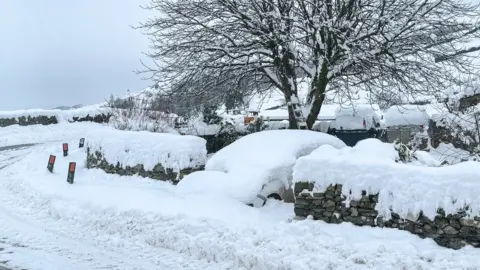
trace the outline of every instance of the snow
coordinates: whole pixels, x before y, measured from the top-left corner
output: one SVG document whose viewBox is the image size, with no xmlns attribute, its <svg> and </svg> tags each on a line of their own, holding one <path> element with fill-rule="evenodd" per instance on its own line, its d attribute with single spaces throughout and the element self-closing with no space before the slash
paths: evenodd
<svg viewBox="0 0 480 270">
<path fill-rule="evenodd" d="M 354 106 L 343 107 L 341 106 L 337 108 L 335 117 L 334 126 L 337 129 L 346 129 L 351 130 L 376 128 L 375 123 L 380 124 L 380 117 L 381 113 L 378 107 L 370 104 L 358 104 Z M 365 120 L 366 127 L 364 127 L 363 122 Z"/>
<path fill-rule="evenodd" d="M 15 110 L 17 111 L 0 111 L 0 118 L 18 118 L 23 116 L 27 117 L 28 116 L 34 117 L 35 116 L 55 116 L 59 122 L 65 122 L 72 121 L 74 117 L 85 117 L 88 115 L 92 116 L 102 114 L 108 114 L 109 108 L 104 107 L 105 104 L 99 104 L 95 105 L 87 106 L 81 108 L 66 110 L 55 109 L 51 110 L 41 109 Z"/>
<path fill-rule="evenodd" d="M 212 184 L 217 188 L 222 188 L 227 192 L 231 192 L 232 185 L 241 187 L 234 191 L 239 194 L 235 196 L 241 198 L 246 202 L 257 194 L 262 188 L 262 186 L 273 180 L 282 181 L 287 190 L 291 183 L 292 168 L 297 158 L 308 154 L 315 149 L 322 145 L 327 144 L 340 148 L 345 146 L 344 142 L 333 136 L 318 132 L 303 130 L 270 130 L 251 134 L 243 137 L 217 152 L 208 161 L 205 167 L 206 171 L 217 171 L 227 173 L 230 181 L 239 183 L 225 183 L 226 177 L 217 173 L 219 177 L 209 183 L 205 182 L 206 187 Z"/>
<path fill-rule="evenodd" d="M 306 269 L 476 269 L 480 263 L 480 250 L 469 247 L 457 251 L 439 247 L 432 239 L 423 239 L 401 230 L 363 227 L 357 227 L 350 224 L 328 224 L 318 221 L 293 221 L 293 205 L 270 201 L 262 208 L 251 208 L 235 200 L 209 194 L 180 194 L 176 187 L 161 181 L 155 181 L 135 176 L 119 176 L 105 173 L 100 170 L 86 170 L 83 165 L 85 154 L 83 150 L 72 148 L 67 158 L 61 157 L 61 146 L 57 143 L 47 143 L 25 150 L 0 152 L 0 169 L 5 157 L 16 161 L 0 171 L 0 248 L 6 249 L 0 253 L 0 261 L 8 261 L 8 266 L 34 270 L 91 269 L 145 270 L 154 269 L 269 269 L 301 270 Z M 49 129 L 37 129 L 36 136 L 76 144 L 82 132 L 78 127 L 77 132 L 50 133 Z M 77 169 L 74 185 L 66 184 L 68 161 L 77 161 Z M 49 153 L 58 156 L 54 174 L 48 173 L 45 168 Z M 30 127 L 20 127 L 27 134 L 35 134 Z M 16 144 L 29 142 L 30 138 L 17 139 Z M 4 136 L 5 129 L 0 129 L 0 136 Z M 103 128 L 92 125 L 87 129 Z"/>
<path fill-rule="evenodd" d="M 240 175 L 218 171 L 199 171 L 186 175 L 177 185 L 177 190 L 178 194 L 186 195 L 205 194 L 220 196 L 226 196 L 244 203 L 249 203 L 252 198 L 252 193 L 254 197 L 259 192 L 260 188 L 256 185 L 245 185 L 245 179 Z"/>
<path fill-rule="evenodd" d="M 11 145 L 34 143 L 62 142 L 69 138 L 75 137 L 79 139 L 86 136 L 87 131 L 102 129 L 111 129 L 104 125 L 88 122 L 80 122 L 72 123 L 63 122 L 53 125 L 36 125 L 24 126 L 14 125 L 0 128 L 0 147 Z M 74 144 L 78 144 L 78 140 L 77 142 Z"/>
<path fill-rule="evenodd" d="M 288 112 L 287 108 L 281 108 L 279 109 L 265 110 L 259 111 L 259 115 L 264 117 L 265 120 L 288 120 Z M 339 106 L 340 105 L 332 104 L 324 104 L 321 108 L 319 115 L 317 117 L 318 120 L 331 120 L 335 119 L 335 112 Z M 308 115 L 309 111 L 304 111 L 304 116 Z"/>
<path fill-rule="evenodd" d="M 143 131 L 138 132 L 130 131 L 123 131 L 112 129 L 97 129 L 87 133 L 86 138 L 86 145 L 92 152 L 97 151 L 102 152 L 106 160 L 111 164 L 115 164 L 119 163 L 124 167 L 129 166 L 133 167 L 139 164 L 143 164 L 145 170 L 152 170 L 157 164 L 161 164 L 165 168 L 170 168 L 177 172 L 186 168 L 195 168 L 205 164 L 207 155 L 206 142 L 202 137 L 184 135 L 186 136 L 163 133 L 154 133 Z"/>
<path fill-rule="evenodd" d="M 468 160 L 470 160 L 472 156 L 468 151 L 454 147 L 452 144 L 440 143 L 438 147 L 436 148 L 432 148 L 430 151 L 431 155 L 441 162 L 445 161 L 449 164 L 455 164 Z"/>
<path fill-rule="evenodd" d="M 367 139 L 359 142 L 356 146 L 337 149 L 327 145 L 320 147 L 309 155 L 299 159 L 293 169 L 294 181 L 306 181 L 315 183 L 317 189 L 324 190 L 331 184 L 343 184 L 343 195 L 347 197 L 347 201 L 360 199 L 362 190 L 366 190 L 368 194 L 379 194 L 379 200 L 376 207 L 380 214 L 389 219 L 392 210 L 404 218 L 410 215 L 418 215 L 421 210 L 424 215 L 432 219 L 436 216 L 437 208 L 443 208 L 447 214 L 453 213 L 469 204 L 468 216 L 480 216 L 480 199 L 478 195 L 480 191 L 480 164 L 476 162 L 466 162 L 450 166 L 440 167 L 429 167 L 412 165 L 395 162 L 397 154 L 392 145 L 383 143 L 376 139 Z M 350 195 L 349 190 L 353 191 Z"/>
<path fill-rule="evenodd" d="M 401 105 L 399 106 L 395 106 L 391 107 L 386 111 L 385 116 L 385 124 L 388 126 L 418 125 L 428 126 L 429 117 L 426 107 L 422 106 L 412 105 Z"/>
</svg>

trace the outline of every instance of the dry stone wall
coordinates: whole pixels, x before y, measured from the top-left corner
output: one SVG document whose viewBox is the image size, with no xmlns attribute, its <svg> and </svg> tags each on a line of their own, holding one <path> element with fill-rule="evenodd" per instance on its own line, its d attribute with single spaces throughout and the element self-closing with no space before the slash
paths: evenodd
<svg viewBox="0 0 480 270">
<path fill-rule="evenodd" d="M 20 116 L 22 117 L 14 118 L 0 118 L 0 127 L 6 127 L 12 125 L 18 125 L 22 126 L 35 125 L 39 124 L 44 125 L 57 124 L 58 122 L 56 117 L 54 116 Z"/>
<path fill-rule="evenodd" d="M 422 238 L 432 238 L 438 245 L 454 249 L 459 249 L 467 245 L 475 247 L 480 247 L 480 217 L 470 218 L 466 218 L 465 212 L 461 211 L 453 215 L 446 215 L 442 209 L 438 209 L 436 216 L 433 221 L 421 214 L 417 217 L 410 219 L 401 218 L 398 214 L 392 213 L 391 219 L 387 220 L 381 216 L 375 209 L 376 204 L 378 201 L 378 194 L 374 195 L 367 195 L 364 190 L 361 199 L 357 201 L 350 201 L 349 206 L 346 205 L 345 198 L 342 194 L 342 185 L 329 186 L 325 192 L 313 192 L 313 183 L 299 182 L 294 185 L 295 199 L 295 204 L 294 209 L 296 216 L 305 218 L 310 215 L 316 220 L 322 220 L 328 223 L 336 223 L 349 222 L 359 226 L 365 226 L 395 228 L 408 231 Z"/>
<path fill-rule="evenodd" d="M 114 164 L 109 163 L 104 157 L 100 151 L 92 151 L 87 147 L 87 156 L 86 165 L 88 169 L 94 168 L 103 169 L 106 173 L 113 174 L 117 174 L 122 176 L 126 176 L 137 175 L 163 181 L 168 181 L 176 185 L 184 176 L 196 171 L 204 170 L 204 166 L 200 166 L 195 168 L 189 168 L 183 169 L 178 173 L 174 171 L 170 168 L 164 168 L 161 164 L 157 164 L 152 170 L 145 170 L 143 165 L 141 164 L 132 167 L 130 166 L 122 166 L 120 163 Z"/>
<path fill-rule="evenodd" d="M 7 118 L 0 118 L 0 127 L 5 127 L 13 125 L 27 126 L 32 125 L 47 125 L 56 124 L 59 122 L 56 116 L 45 116 L 39 115 L 41 116 L 26 116 Z M 98 123 L 108 123 L 111 116 L 110 114 L 98 114 L 93 116 L 88 115 L 81 117 L 73 117 L 68 121 L 72 123 L 75 122 L 84 122 L 86 121 Z"/>
</svg>

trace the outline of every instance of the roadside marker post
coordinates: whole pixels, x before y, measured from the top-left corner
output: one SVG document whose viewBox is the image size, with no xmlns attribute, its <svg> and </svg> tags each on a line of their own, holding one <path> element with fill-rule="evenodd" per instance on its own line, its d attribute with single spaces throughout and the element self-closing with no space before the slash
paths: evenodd
<svg viewBox="0 0 480 270">
<path fill-rule="evenodd" d="M 72 184 L 74 183 L 74 179 L 76 166 L 76 162 L 70 162 L 69 165 L 67 178 L 67 182 L 70 184 Z"/>
<path fill-rule="evenodd" d="M 63 146 L 63 155 L 64 157 L 68 156 L 68 143 L 64 143 Z"/>
<path fill-rule="evenodd" d="M 50 155 L 48 163 L 47 168 L 50 172 L 51 173 L 53 173 L 54 164 L 56 159 L 56 156 L 54 155 Z"/>
<path fill-rule="evenodd" d="M 79 148 L 83 148 L 84 146 L 85 139 L 83 138 L 81 138 L 79 144 Z"/>
</svg>

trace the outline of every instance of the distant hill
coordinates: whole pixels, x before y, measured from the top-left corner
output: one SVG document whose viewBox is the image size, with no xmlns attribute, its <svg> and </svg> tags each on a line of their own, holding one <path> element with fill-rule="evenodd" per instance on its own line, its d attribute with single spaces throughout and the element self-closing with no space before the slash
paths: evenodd
<svg viewBox="0 0 480 270">
<path fill-rule="evenodd" d="M 76 109 L 84 107 L 83 105 L 79 104 L 78 105 L 70 106 L 72 107 L 66 106 L 59 106 L 52 109 L 59 110 L 67 110 Z"/>
</svg>

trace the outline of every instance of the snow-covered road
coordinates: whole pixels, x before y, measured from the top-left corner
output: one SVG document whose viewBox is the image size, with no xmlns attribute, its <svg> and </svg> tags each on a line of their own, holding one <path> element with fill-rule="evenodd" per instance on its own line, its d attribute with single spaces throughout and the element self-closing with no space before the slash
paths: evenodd
<svg viewBox="0 0 480 270">
<path fill-rule="evenodd" d="M 453 269 L 480 269 L 480 251 L 472 248 L 456 251 L 438 247 L 432 240 L 419 238 L 406 232 L 389 229 L 358 227 L 348 224 L 327 224 L 317 221 L 293 221 L 293 206 L 272 201 L 261 209 L 251 208 L 228 198 L 199 195 L 186 197 L 169 184 L 138 177 L 121 177 L 96 170 L 88 170 L 83 167 L 84 149 L 72 149 L 67 159 L 61 156 L 61 141 L 76 145 L 87 129 L 100 127 L 87 124 L 61 124 L 50 127 L 15 127 L 0 129 L 0 146 L 37 142 L 41 143 L 32 147 L 0 152 L 0 166 L 7 165 L 0 173 L 0 262 L 8 260 L 8 266 L 31 270 L 80 269 L 267 269 Z M 78 162 L 74 185 L 66 183 L 68 161 Z M 46 168 L 49 153 L 58 155 L 54 173 L 50 174 Z"/>
<path fill-rule="evenodd" d="M 32 210 L 37 207 L 42 208 L 48 205 L 37 205 L 31 208 L 16 204 L 19 194 L 8 194 L 5 189 L 0 189 L 0 241 L 0 261 L 7 262 L 11 265 L 29 269 L 141 269 L 196 269 L 200 266 L 210 269 L 220 269 L 214 265 L 165 249 L 157 248 L 152 252 L 140 249 L 132 253 L 135 243 L 130 243 L 129 249 L 123 246 L 115 247 L 117 243 L 110 243 L 112 246 L 101 246 L 97 241 L 89 242 L 88 237 L 80 237 L 74 226 L 70 227 L 66 226 L 57 220 L 54 225 L 46 216 L 39 215 Z M 5 168 L 20 160 L 30 153 L 35 152 L 41 152 L 46 146 L 30 147 L 33 145 L 15 145 L 2 148 L 0 154 L 0 168 Z M 43 163 L 38 165 L 44 168 Z M 113 237 L 112 241 L 117 242 Z"/>
</svg>

